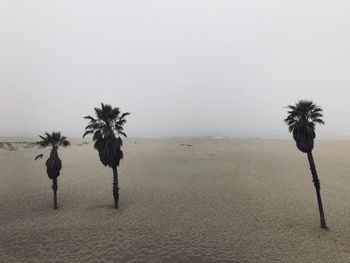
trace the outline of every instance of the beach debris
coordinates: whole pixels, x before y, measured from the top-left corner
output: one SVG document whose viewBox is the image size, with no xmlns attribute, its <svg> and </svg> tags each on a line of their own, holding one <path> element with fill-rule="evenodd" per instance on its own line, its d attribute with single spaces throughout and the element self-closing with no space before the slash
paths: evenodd
<svg viewBox="0 0 350 263">
<path fill-rule="evenodd" d="M 43 158 L 43 153 L 38 155 L 33 159 L 35 160 Z"/>
<path fill-rule="evenodd" d="M 195 145 L 189 144 L 179 144 L 180 147 L 186 146 L 188 147 L 192 147 Z"/>
</svg>

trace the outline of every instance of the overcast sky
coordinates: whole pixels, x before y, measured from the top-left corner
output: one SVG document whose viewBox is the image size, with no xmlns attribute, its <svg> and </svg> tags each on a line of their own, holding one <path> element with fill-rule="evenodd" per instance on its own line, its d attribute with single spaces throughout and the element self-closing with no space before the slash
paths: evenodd
<svg viewBox="0 0 350 263">
<path fill-rule="evenodd" d="M 60 130 L 67 135 L 81 135 L 86 124 L 82 117 L 93 113 L 93 108 L 102 101 L 132 113 L 125 127 L 126 133 L 131 136 L 202 136 L 206 135 L 252 137 L 282 137 L 289 136 L 287 128 L 282 121 L 286 114 L 285 106 L 303 98 L 312 100 L 324 108 L 326 126 L 318 127 L 320 137 L 350 135 L 350 104 L 350 1 L 312 0 L 305 1 L 257 0 L 197 0 L 142 0 L 136 1 L 78 0 L 36 0 L 30 1 L 0 0 L 0 135 L 35 135 L 45 131 Z"/>
</svg>

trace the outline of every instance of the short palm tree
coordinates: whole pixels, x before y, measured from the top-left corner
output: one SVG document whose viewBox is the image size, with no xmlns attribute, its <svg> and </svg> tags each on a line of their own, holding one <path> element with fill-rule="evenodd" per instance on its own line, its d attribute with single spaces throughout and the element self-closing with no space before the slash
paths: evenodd
<svg viewBox="0 0 350 263">
<path fill-rule="evenodd" d="M 83 117 L 91 121 L 89 123 L 86 127 L 83 137 L 89 134 L 93 134 L 94 147 L 99 153 L 100 160 L 104 166 L 109 166 L 113 171 L 113 192 L 115 209 L 118 209 L 119 197 L 118 172 L 117 171 L 120 161 L 123 157 L 123 152 L 121 151 L 122 141 L 120 135 L 127 137 L 123 130 L 123 126 L 126 122 L 125 117 L 131 113 L 121 113 L 119 108 L 114 108 L 110 105 L 101 103 L 101 108 L 95 108 L 96 119 L 90 116 Z"/>
<path fill-rule="evenodd" d="M 47 147 L 51 147 L 50 156 L 46 162 L 47 172 L 48 176 L 52 181 L 52 188 L 54 195 L 54 203 L 53 208 L 56 209 L 58 208 L 57 203 L 57 191 L 58 187 L 57 183 L 57 179 L 60 174 L 60 171 L 62 167 L 62 163 L 58 155 L 58 147 L 61 146 L 66 147 L 70 145 L 70 143 L 65 136 L 61 136 L 61 132 L 52 132 L 50 135 L 47 131 L 44 136 L 39 136 L 42 140 L 37 143 L 43 148 Z M 35 157 L 35 161 L 36 160 L 43 157 L 43 153 Z"/>
<path fill-rule="evenodd" d="M 320 192 L 320 181 L 319 181 L 314 161 L 312 151 L 314 146 L 315 132 L 315 125 L 317 124 L 324 125 L 322 109 L 316 105 L 311 101 L 301 100 L 294 105 L 290 105 L 286 107 L 289 109 L 287 118 L 284 120 L 289 127 L 289 131 L 293 133 L 293 137 L 296 143 L 297 148 L 302 152 L 307 154 L 310 167 L 312 175 L 313 181 L 316 191 L 319 210 L 320 216 L 320 222 L 321 228 L 327 229 L 324 213 Z"/>
</svg>

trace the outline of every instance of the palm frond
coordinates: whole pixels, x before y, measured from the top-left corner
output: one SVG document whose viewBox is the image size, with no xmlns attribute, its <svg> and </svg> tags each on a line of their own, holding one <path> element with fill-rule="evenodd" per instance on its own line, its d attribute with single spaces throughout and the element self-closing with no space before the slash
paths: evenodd
<svg viewBox="0 0 350 263">
<path fill-rule="evenodd" d="M 116 123 L 116 124 L 121 126 L 125 124 L 126 122 L 126 120 L 124 119 L 119 119 Z"/>
<path fill-rule="evenodd" d="M 120 126 L 117 122 L 115 125 L 115 129 L 118 131 L 123 131 L 124 129 L 121 124 Z"/>
<path fill-rule="evenodd" d="M 96 130 L 93 136 L 93 141 L 95 141 L 102 137 L 102 133 L 101 130 Z"/>
<path fill-rule="evenodd" d="M 114 118 L 116 119 L 119 118 L 120 110 L 117 106 L 116 108 L 114 108 L 112 109 L 113 117 Z"/>
<path fill-rule="evenodd" d="M 88 130 L 84 132 L 86 133 L 83 134 L 83 138 L 85 138 L 86 135 L 91 134 L 95 131 L 92 130 Z"/>
<path fill-rule="evenodd" d="M 96 107 L 95 109 L 94 107 L 95 113 L 98 119 L 102 120 L 103 118 L 102 113 L 102 109 Z"/>
<path fill-rule="evenodd" d="M 43 140 L 47 140 L 47 138 L 43 136 L 39 135 L 38 136 Z"/>
<path fill-rule="evenodd" d="M 83 118 L 88 119 L 92 122 L 97 122 L 95 121 L 97 120 L 92 117 L 88 115 L 88 116 L 83 117 Z"/>
<path fill-rule="evenodd" d="M 65 139 L 66 140 L 61 140 L 59 145 L 65 147 L 67 147 L 71 145 L 69 141 Z"/>
<path fill-rule="evenodd" d="M 122 119 L 127 116 L 131 114 L 130 112 L 127 112 L 123 113 L 120 117 L 120 119 Z"/>
<path fill-rule="evenodd" d="M 127 136 L 124 132 L 120 131 L 118 131 L 118 134 L 123 135 L 124 137 L 128 137 Z"/>
<path fill-rule="evenodd" d="M 40 154 L 38 155 L 33 159 L 35 160 L 43 158 L 43 154 Z"/>
</svg>

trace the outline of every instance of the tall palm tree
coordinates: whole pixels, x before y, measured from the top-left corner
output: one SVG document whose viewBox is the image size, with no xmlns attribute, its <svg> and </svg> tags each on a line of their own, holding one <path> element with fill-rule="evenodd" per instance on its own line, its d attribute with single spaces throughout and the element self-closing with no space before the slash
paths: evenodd
<svg viewBox="0 0 350 263">
<path fill-rule="evenodd" d="M 62 163 L 60 158 L 58 156 L 58 147 L 61 146 L 66 147 L 70 145 L 70 143 L 65 136 L 61 136 L 61 132 L 52 132 L 50 135 L 47 131 L 44 136 L 39 136 L 42 140 L 36 143 L 43 147 L 43 148 L 47 147 L 51 147 L 50 157 L 47 159 L 46 164 L 48 177 L 52 180 L 52 188 L 54 195 L 54 202 L 53 209 L 58 209 L 57 202 L 57 189 L 58 191 L 57 179 L 60 174 L 60 171 L 62 167 Z M 43 153 L 35 157 L 35 161 L 36 160 L 43 157 Z"/>
<path fill-rule="evenodd" d="M 109 166 L 113 171 L 113 192 L 115 209 L 118 209 L 119 195 L 118 175 L 117 168 L 119 165 L 120 161 L 123 157 L 123 152 L 121 151 L 122 141 L 120 135 L 127 137 L 127 136 L 123 131 L 123 126 L 126 122 L 125 117 L 129 115 L 129 112 L 121 113 L 119 108 L 114 108 L 110 105 L 101 103 L 101 108 L 95 108 L 96 119 L 90 116 L 86 116 L 83 118 L 90 120 L 89 124 L 86 127 L 83 137 L 89 134 L 93 134 L 94 147 L 99 153 L 100 160 L 104 166 Z"/>
<path fill-rule="evenodd" d="M 289 131 L 293 133 L 293 137 L 296 143 L 297 148 L 302 152 L 307 154 L 310 167 L 312 175 L 313 181 L 316 191 L 319 210 L 320 216 L 320 222 L 321 228 L 327 229 L 321 197 L 320 192 L 320 181 L 319 181 L 314 161 L 312 151 L 314 146 L 315 132 L 315 128 L 316 124 L 324 125 L 322 109 L 316 105 L 311 101 L 304 100 L 300 100 L 294 105 L 288 105 L 287 108 L 289 108 L 288 115 L 286 119 L 284 120 L 289 127 Z"/>
</svg>

